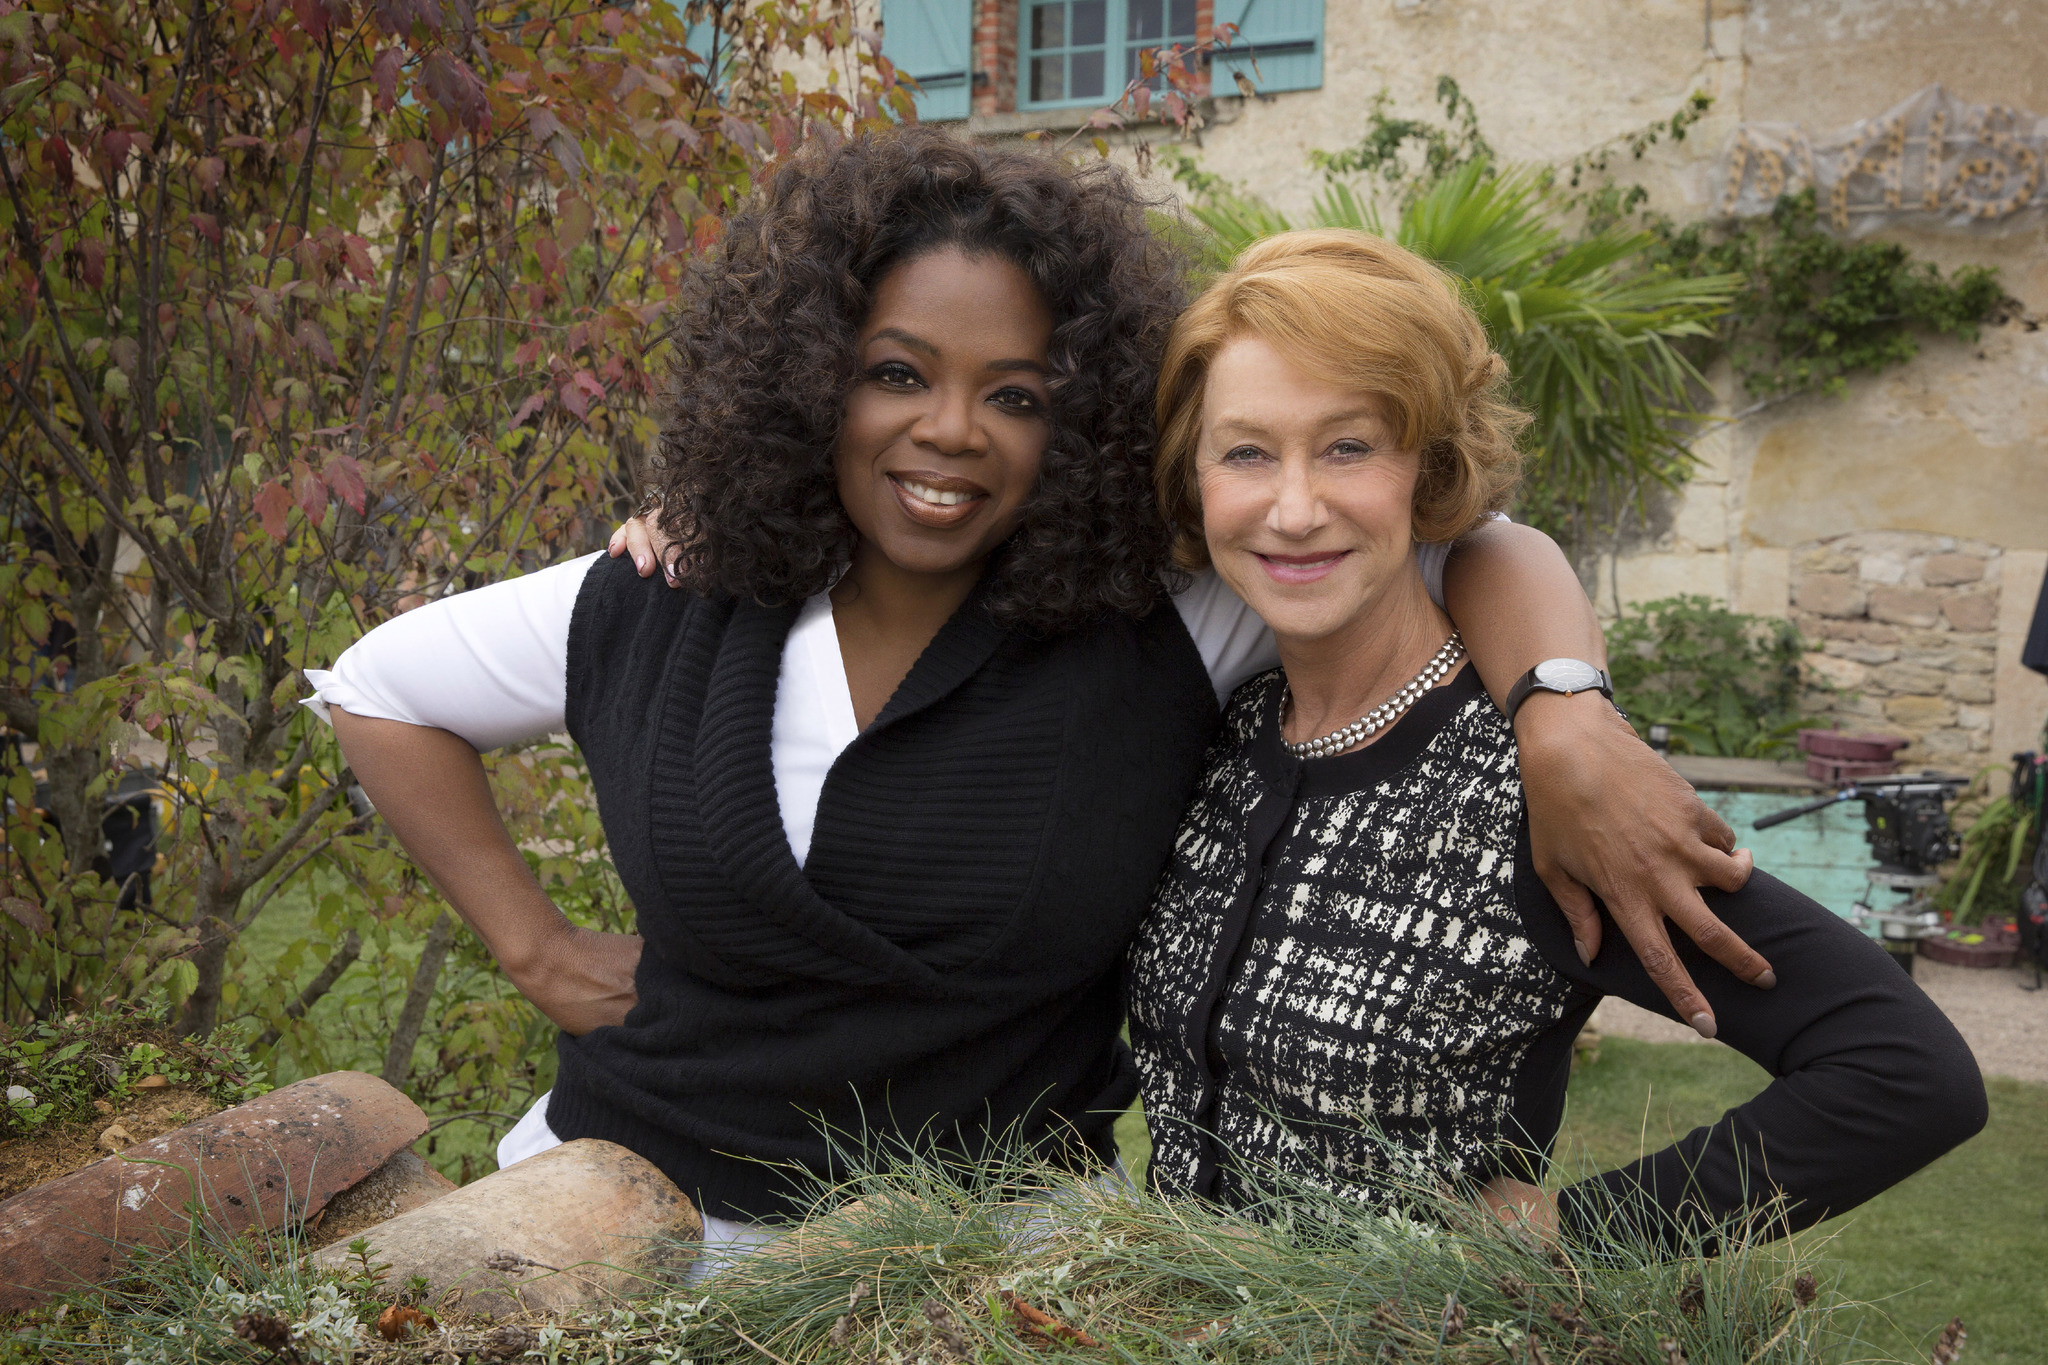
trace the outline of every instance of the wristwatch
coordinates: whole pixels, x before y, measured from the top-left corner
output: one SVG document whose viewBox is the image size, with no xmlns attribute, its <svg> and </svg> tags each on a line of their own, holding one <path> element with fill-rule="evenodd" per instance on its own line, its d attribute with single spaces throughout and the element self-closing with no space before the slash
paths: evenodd
<svg viewBox="0 0 2048 1365">
<path fill-rule="evenodd" d="M 1611 702 L 1614 692 L 1611 677 L 1607 672 L 1584 661 L 1570 658 L 1553 658 L 1539 663 L 1522 676 L 1511 688 L 1505 700 L 1504 713 L 1511 727 L 1519 709 L 1531 692 L 1539 690 L 1571 695 L 1588 690 L 1596 690 Z"/>
</svg>

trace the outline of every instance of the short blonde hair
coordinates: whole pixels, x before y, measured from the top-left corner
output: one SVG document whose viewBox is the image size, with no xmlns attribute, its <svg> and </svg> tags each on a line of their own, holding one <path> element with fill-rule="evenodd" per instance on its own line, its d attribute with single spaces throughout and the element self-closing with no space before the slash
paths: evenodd
<svg viewBox="0 0 2048 1365">
<path fill-rule="evenodd" d="M 1504 509 L 1518 479 L 1520 456 L 1515 439 L 1529 418 L 1506 398 L 1506 367 L 1452 277 L 1410 251 L 1363 231 L 1328 229 L 1279 233 L 1251 245 L 1178 319 L 1169 335 L 1156 396 L 1160 447 L 1154 470 L 1160 508 L 1174 534 L 1174 560 L 1188 570 L 1208 566 L 1195 458 L 1209 366 L 1226 341 L 1248 334 L 1264 338 L 1320 379 L 1377 397 L 1403 448 L 1421 453 L 1421 472 L 1414 495 L 1414 534 L 1420 541 L 1448 541 L 1470 530 L 1491 512 Z"/>
</svg>

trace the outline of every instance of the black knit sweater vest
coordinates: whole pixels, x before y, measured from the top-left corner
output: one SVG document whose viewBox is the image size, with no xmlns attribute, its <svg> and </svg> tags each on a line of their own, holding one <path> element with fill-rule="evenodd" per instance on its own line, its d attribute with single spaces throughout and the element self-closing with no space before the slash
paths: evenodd
<svg viewBox="0 0 2048 1365">
<path fill-rule="evenodd" d="M 999 627 L 973 596 L 933 640 L 878 718 L 837 759 L 826 778 L 806 863 L 797 864 L 780 821 L 769 746 L 782 647 L 798 612 L 672 591 L 622 559 L 599 563 L 584 582 L 572 620 L 567 678 L 567 722 L 589 765 L 609 846 L 644 936 L 636 1006 L 623 1025 L 558 1040 L 560 1067 L 547 1118 L 557 1135 L 618 1141 L 655 1163 L 713 1217 L 776 1222 L 804 1211 L 807 1172 L 831 1176 L 853 1159 L 919 1147 L 973 1160 L 998 1148 L 1072 1157 L 1113 1151 L 1112 1122 L 1136 1092 L 1120 1029 L 1119 963 L 1163 864 L 1218 710 L 1193 643 L 1172 606 L 1045 640 Z"/>
</svg>

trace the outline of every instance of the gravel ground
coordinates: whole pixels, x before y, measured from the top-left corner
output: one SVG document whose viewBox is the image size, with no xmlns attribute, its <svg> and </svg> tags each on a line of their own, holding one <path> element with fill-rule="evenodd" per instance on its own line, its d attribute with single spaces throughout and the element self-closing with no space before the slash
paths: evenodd
<svg viewBox="0 0 2048 1365">
<path fill-rule="evenodd" d="M 2034 982 L 2032 969 L 1966 969 L 1922 958 L 1916 962 L 1915 980 L 1951 1019 L 1973 1049 L 1983 1073 L 2048 1084 L 2048 990 L 2028 991 L 2021 988 Z M 1591 1024 L 1603 1034 L 1657 1042 L 1704 1042 L 1691 1029 L 1617 998 L 1608 998 L 1597 1008 Z"/>
</svg>

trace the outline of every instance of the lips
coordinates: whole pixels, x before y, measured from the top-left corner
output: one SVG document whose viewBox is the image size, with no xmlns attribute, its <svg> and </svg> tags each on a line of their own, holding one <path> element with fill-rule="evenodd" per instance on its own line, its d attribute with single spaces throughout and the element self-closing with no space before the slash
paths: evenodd
<svg viewBox="0 0 2048 1365">
<path fill-rule="evenodd" d="M 899 504 L 910 519 L 918 524 L 939 529 L 956 526 L 972 518 L 990 496 L 985 488 L 967 479 L 925 470 L 891 471 L 887 476 Z"/>
<path fill-rule="evenodd" d="M 1254 553 L 1271 579 L 1280 584 L 1304 584 L 1316 582 L 1335 570 L 1351 552 L 1347 549 L 1316 554 L 1286 555 Z"/>
</svg>

